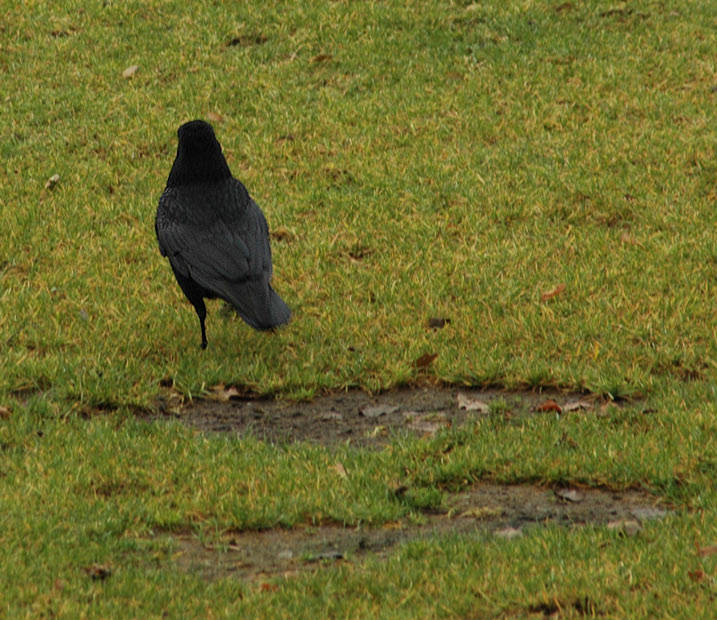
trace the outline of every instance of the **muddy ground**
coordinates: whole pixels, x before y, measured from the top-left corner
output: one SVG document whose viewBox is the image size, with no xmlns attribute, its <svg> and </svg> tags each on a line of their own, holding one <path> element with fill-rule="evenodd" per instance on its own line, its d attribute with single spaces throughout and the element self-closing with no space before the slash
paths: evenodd
<svg viewBox="0 0 717 620">
<path fill-rule="evenodd" d="M 510 417 L 533 415 L 604 415 L 606 408 L 621 405 L 588 395 L 572 394 L 550 390 L 518 392 L 437 387 L 393 390 L 374 395 L 354 390 L 323 396 L 310 401 L 298 402 L 250 398 L 239 395 L 235 390 L 222 386 L 209 394 L 214 398 L 200 400 L 178 407 L 172 404 L 170 394 L 160 404 L 160 416 L 176 415 L 187 424 L 202 431 L 243 435 L 250 433 L 257 438 L 277 443 L 307 441 L 328 445 L 345 442 L 361 447 L 380 447 L 386 444 L 393 432 L 429 435 L 444 427 L 459 426 L 470 420 L 492 415 Z"/>
<path fill-rule="evenodd" d="M 218 544 L 204 545 L 194 535 L 166 535 L 175 567 L 211 579 L 232 576 L 246 580 L 260 580 L 344 562 L 358 562 L 367 557 L 385 557 L 396 545 L 413 540 L 456 533 L 507 537 L 521 536 L 526 529 L 552 524 L 575 528 L 588 524 L 605 525 L 629 536 L 638 533 L 646 520 L 663 518 L 669 511 L 657 498 L 638 489 L 624 492 L 582 488 L 547 488 L 531 485 L 504 485 L 482 483 L 447 498 L 445 513 L 430 513 L 379 528 L 349 528 L 333 525 L 229 534 Z M 597 397 L 553 391 L 517 392 L 455 388 L 400 389 L 376 395 L 352 391 L 321 397 L 305 403 L 246 398 L 235 390 L 221 386 L 213 391 L 214 399 L 198 400 L 178 406 L 167 396 L 154 419 L 174 417 L 206 433 L 252 434 L 256 438 L 279 443 L 307 441 L 330 445 L 342 442 L 369 449 L 381 449 L 395 432 L 429 436 L 445 427 L 458 426 L 482 416 L 575 415 L 604 415 L 607 409 L 621 404 L 603 401 Z"/>
</svg>

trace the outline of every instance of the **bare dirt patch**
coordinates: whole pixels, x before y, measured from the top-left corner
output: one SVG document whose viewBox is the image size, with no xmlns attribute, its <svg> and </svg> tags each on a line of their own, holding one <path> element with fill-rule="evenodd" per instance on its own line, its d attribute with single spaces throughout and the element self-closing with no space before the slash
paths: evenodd
<svg viewBox="0 0 717 620">
<path fill-rule="evenodd" d="M 668 513 L 658 498 L 637 489 L 623 492 L 583 488 L 547 488 L 531 485 L 502 485 L 485 482 L 448 497 L 443 513 L 428 513 L 376 528 L 348 528 L 336 525 L 231 533 L 209 546 L 190 534 L 168 536 L 175 567 L 210 580 L 230 576 L 246 580 L 259 580 L 343 562 L 358 562 L 367 556 L 385 557 L 396 545 L 413 540 L 456 533 L 510 537 L 522 536 L 526 529 L 552 524 L 573 527 L 602 524 L 628 535 L 639 533 L 645 520 L 662 518 Z M 517 392 L 451 387 L 400 389 L 374 395 L 355 390 L 328 395 L 304 403 L 243 397 L 236 388 L 222 387 L 213 391 L 214 399 L 197 400 L 180 406 L 167 395 L 153 419 L 177 416 L 186 424 L 206 433 L 250 434 L 259 439 L 279 443 L 306 441 L 329 445 L 345 442 L 360 448 L 381 449 L 396 432 L 430 436 L 444 427 L 459 426 L 489 415 L 510 418 L 534 415 L 604 415 L 607 408 L 623 406 L 596 396 L 547 390 Z"/>
<path fill-rule="evenodd" d="M 233 394 L 222 401 L 208 399 L 197 400 L 180 408 L 170 408 L 167 398 L 160 406 L 161 415 L 174 414 L 187 424 L 202 431 L 213 433 L 253 434 L 256 438 L 278 443 L 306 441 L 329 445 L 347 441 L 356 446 L 379 448 L 387 442 L 392 432 L 405 432 L 428 436 L 445 427 L 456 426 L 489 415 L 503 416 L 599 414 L 608 403 L 595 396 L 565 393 L 552 390 L 513 392 L 464 388 L 432 388 L 398 389 L 375 395 L 356 390 L 328 395 L 310 401 L 298 402 L 240 397 L 227 389 L 219 395 Z"/>
<path fill-rule="evenodd" d="M 416 521 L 405 520 L 377 528 L 348 528 L 338 525 L 233 533 L 226 536 L 218 543 L 205 545 L 192 535 L 176 535 L 171 538 L 172 561 L 178 569 L 212 580 L 231 576 L 244 580 L 254 581 L 280 576 L 290 576 L 299 572 L 347 562 L 356 563 L 370 556 L 382 558 L 387 556 L 396 545 L 410 541 L 451 534 L 499 536 L 509 538 L 521 536 L 527 529 L 552 524 L 577 527 L 589 524 L 605 525 L 626 535 L 634 535 L 640 531 L 645 521 L 663 518 L 668 512 L 655 497 L 639 491 L 613 492 L 597 489 L 552 489 L 526 485 L 505 486 L 486 482 L 450 498 L 448 511 L 441 514 L 424 514 Z"/>
</svg>

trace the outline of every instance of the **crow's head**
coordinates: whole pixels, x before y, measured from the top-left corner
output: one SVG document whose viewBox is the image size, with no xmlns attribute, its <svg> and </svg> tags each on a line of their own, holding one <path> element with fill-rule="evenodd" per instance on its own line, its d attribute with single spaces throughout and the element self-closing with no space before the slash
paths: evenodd
<svg viewBox="0 0 717 620">
<path fill-rule="evenodd" d="M 231 173 L 222 152 L 221 147 L 215 136 L 213 128 L 209 123 L 199 120 L 193 120 L 180 126 L 178 130 L 178 148 L 176 158 L 167 182 L 167 186 L 176 186 L 194 183 L 211 182 L 231 177 Z"/>
<path fill-rule="evenodd" d="M 194 150 L 210 150 L 214 148 L 220 148 L 213 129 L 209 123 L 201 120 L 194 120 L 183 124 L 179 128 L 177 132 L 180 146 Z"/>
</svg>

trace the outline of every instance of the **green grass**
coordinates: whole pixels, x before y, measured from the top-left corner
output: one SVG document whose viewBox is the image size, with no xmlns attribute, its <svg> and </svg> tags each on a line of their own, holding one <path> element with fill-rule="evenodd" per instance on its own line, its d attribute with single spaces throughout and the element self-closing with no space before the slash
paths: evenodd
<svg viewBox="0 0 717 620">
<path fill-rule="evenodd" d="M 249 617 L 471 617 L 560 612 L 569 615 L 707 617 L 714 600 L 715 556 L 700 558 L 693 547 L 716 542 L 717 276 L 715 9 L 711 2 L 585 2 L 263 3 L 67 2 L 4 4 L 0 39 L 3 115 L 0 134 L 0 405 L 10 410 L 0 416 L 0 602 L 0 615 L 34 617 L 244 616 Z M 441 494 L 483 478 L 646 488 L 676 505 L 675 515 L 627 540 L 603 529 L 537 531 L 518 541 L 456 538 L 409 544 L 390 559 L 281 581 L 278 591 L 264 591 L 229 579 L 210 584 L 170 569 L 151 531 L 217 532 L 328 521 L 379 525 L 441 501 Z M 646 404 L 595 418 L 588 415 L 513 421 L 493 419 L 425 441 L 396 438 L 386 452 L 364 452 L 351 447 L 269 446 L 252 439 L 207 439 L 176 425 L 151 425 L 135 420 L 132 411 L 153 406 L 164 382 L 194 397 L 219 381 L 290 399 L 353 386 L 373 390 L 426 380 L 511 387 L 559 386 L 619 397 L 645 395 Z M 247 186 L 282 239 L 274 239 L 275 286 L 295 312 L 292 324 L 272 335 L 257 333 L 210 305 L 207 351 L 200 351 L 197 320 L 155 245 L 153 215 L 173 159 L 179 123 L 211 115 L 233 171 Z M 116 569 L 106 582 L 92 582 L 80 567 L 106 560 Z M 430 368 L 418 371 L 413 362 L 426 352 L 439 354 Z M 351 475 L 340 485 L 331 467 L 339 458 Z M 426 329 L 432 315 L 452 319 L 444 330 Z M 564 291 L 546 302 L 540 296 L 560 284 Z M 399 484 L 410 490 L 399 499 L 390 491 Z M 61 177 L 54 189 L 43 187 L 53 173 Z M 131 64 L 140 67 L 130 79 L 121 75 Z M 84 420 L 98 408 L 112 412 Z M 559 441 L 566 432 L 578 448 Z"/>
</svg>

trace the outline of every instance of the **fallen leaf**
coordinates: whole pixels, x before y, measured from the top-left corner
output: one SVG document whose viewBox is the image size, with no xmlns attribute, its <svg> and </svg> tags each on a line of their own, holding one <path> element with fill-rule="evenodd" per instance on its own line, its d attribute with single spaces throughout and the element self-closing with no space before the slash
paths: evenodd
<svg viewBox="0 0 717 620">
<path fill-rule="evenodd" d="M 561 293 L 566 289 L 566 285 L 562 283 L 556 286 L 552 289 L 541 294 L 541 301 L 547 301 L 553 298 Z"/>
<path fill-rule="evenodd" d="M 631 510 L 632 515 L 641 522 L 652 520 L 662 520 L 667 514 L 667 510 L 655 507 L 646 507 L 642 508 L 635 508 Z"/>
<path fill-rule="evenodd" d="M 83 569 L 89 577 L 90 576 L 94 580 L 103 580 L 111 576 L 112 572 L 111 567 L 106 564 L 98 564 L 96 563 L 89 566 L 83 567 Z"/>
<path fill-rule="evenodd" d="M 694 571 L 688 571 L 688 575 L 692 581 L 696 582 L 700 582 L 703 581 L 706 576 L 705 572 L 700 569 L 698 569 Z"/>
<path fill-rule="evenodd" d="M 315 63 L 327 61 L 333 58 L 333 54 L 319 54 L 312 59 L 312 62 L 316 62 Z"/>
<path fill-rule="evenodd" d="M 435 360 L 439 354 L 435 353 L 431 354 L 428 353 L 421 356 L 414 361 L 414 366 L 419 369 L 424 369 L 431 365 Z"/>
<path fill-rule="evenodd" d="M 495 532 L 496 536 L 503 537 L 501 538 L 511 539 L 522 536 L 522 530 L 511 527 L 506 527 Z"/>
<path fill-rule="evenodd" d="M 224 117 L 220 114 L 211 111 L 207 113 L 207 117 L 210 121 L 218 123 L 224 122 Z"/>
<path fill-rule="evenodd" d="M 562 406 L 562 412 L 570 412 L 580 410 L 585 410 L 592 409 L 593 407 L 592 403 L 585 401 L 580 400 L 576 401 L 571 401 Z"/>
<path fill-rule="evenodd" d="M 322 421 L 339 421 L 343 419 L 343 415 L 335 411 L 328 411 L 320 414 L 319 417 Z"/>
<path fill-rule="evenodd" d="M 159 395 L 158 400 L 159 409 L 163 414 L 178 415 L 183 409 L 185 401 L 185 396 L 173 387 L 169 387 L 164 390 L 162 394 Z"/>
<path fill-rule="evenodd" d="M 633 245 L 637 245 L 637 241 L 636 240 L 633 236 L 626 232 L 623 232 L 620 238 L 621 243 L 626 244 Z"/>
<path fill-rule="evenodd" d="M 580 445 L 566 433 L 563 433 L 562 438 L 561 436 L 561 441 L 573 448 L 577 449 Z"/>
<path fill-rule="evenodd" d="M 642 528 L 639 522 L 635 520 L 622 520 L 611 521 L 607 525 L 608 530 L 618 530 L 622 531 L 625 535 L 629 536 L 633 536 L 640 532 Z"/>
<path fill-rule="evenodd" d="M 127 67 L 122 73 L 122 77 L 126 79 L 131 77 L 136 73 L 138 69 L 138 65 L 134 65 Z"/>
<path fill-rule="evenodd" d="M 11 412 L 9 408 L 4 406 L 0 406 L 0 419 L 9 419 Z"/>
<path fill-rule="evenodd" d="M 416 417 L 409 422 L 408 428 L 414 431 L 422 433 L 426 436 L 430 436 L 433 435 L 441 429 L 446 428 L 450 426 L 450 422 L 446 418 L 434 420 L 425 419 L 427 417 Z"/>
<path fill-rule="evenodd" d="M 551 399 L 549 399 L 536 406 L 534 410 L 540 412 L 548 412 L 553 411 L 558 413 L 562 413 L 562 408 L 557 403 L 557 402 Z"/>
<path fill-rule="evenodd" d="M 457 397 L 458 407 L 467 411 L 477 411 L 484 414 L 489 413 L 489 405 L 480 400 L 470 398 L 470 397 L 462 393 L 458 393 Z"/>
<path fill-rule="evenodd" d="M 435 329 L 441 329 L 452 322 L 450 318 L 436 317 L 432 317 L 428 319 L 428 327 Z"/>
<path fill-rule="evenodd" d="M 385 425 L 379 425 L 374 427 L 374 429 L 365 433 L 365 436 L 369 438 L 375 438 L 381 436 L 385 436 L 389 433 Z"/>
<path fill-rule="evenodd" d="M 378 405 L 376 406 L 371 406 L 360 409 L 360 413 L 365 417 L 370 418 L 376 418 L 388 414 L 392 413 L 398 410 L 400 408 L 398 406 L 386 405 Z"/>
<path fill-rule="evenodd" d="M 273 240 L 280 241 L 291 241 L 295 238 L 295 234 L 285 227 L 280 226 L 275 228 L 270 231 L 270 235 Z"/>
<path fill-rule="evenodd" d="M 227 47 L 240 46 L 244 47 L 254 45 L 260 45 L 266 42 L 269 38 L 264 35 L 260 34 L 253 35 L 240 35 L 233 38 L 229 40 L 226 44 Z"/>
<path fill-rule="evenodd" d="M 698 547 L 698 555 L 702 557 L 706 557 L 712 555 L 717 554 L 717 545 L 712 545 L 705 547 Z"/>
<path fill-rule="evenodd" d="M 232 399 L 240 398 L 241 394 L 239 390 L 236 386 L 226 386 L 223 382 L 211 387 L 208 396 L 210 399 L 222 402 L 226 402 Z"/>
<path fill-rule="evenodd" d="M 598 414 L 599 417 L 606 417 L 613 414 L 622 407 L 617 403 L 613 401 L 608 401 L 603 403 L 600 407 Z"/>
<path fill-rule="evenodd" d="M 336 464 L 330 467 L 330 469 L 334 470 L 341 478 L 346 479 L 348 477 L 345 469 L 342 463 L 338 462 Z"/>
<path fill-rule="evenodd" d="M 60 178 L 59 174 L 53 174 L 48 180 L 45 185 L 45 189 L 47 189 L 52 190 L 59 182 Z"/>
<path fill-rule="evenodd" d="M 576 503 L 582 501 L 583 497 L 577 490 L 573 489 L 559 489 L 555 491 L 555 495 L 559 498 L 565 501 Z"/>
<path fill-rule="evenodd" d="M 266 583 L 266 582 L 261 584 L 260 589 L 262 592 L 277 591 L 279 587 L 275 584 Z"/>
<path fill-rule="evenodd" d="M 484 519 L 488 518 L 499 517 L 503 515 L 505 511 L 501 508 L 485 507 L 475 507 L 458 514 L 456 518 L 461 518 Z"/>
<path fill-rule="evenodd" d="M 555 8 L 555 11 L 559 13 L 562 12 L 571 10 L 575 7 L 574 6 L 573 4 L 569 2 L 565 2 Z"/>
</svg>

